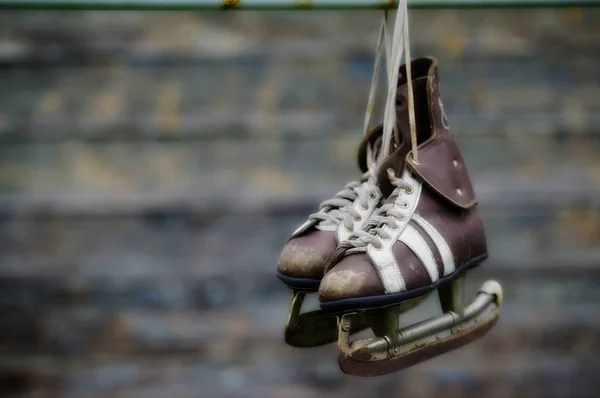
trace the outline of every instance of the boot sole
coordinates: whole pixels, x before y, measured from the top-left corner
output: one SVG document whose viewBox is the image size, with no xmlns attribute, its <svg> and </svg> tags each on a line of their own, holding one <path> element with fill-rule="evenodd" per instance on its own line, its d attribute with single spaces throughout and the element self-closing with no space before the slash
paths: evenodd
<svg viewBox="0 0 600 398">
<path fill-rule="evenodd" d="M 462 273 L 479 265 L 488 258 L 488 252 L 481 255 L 470 260 L 457 268 L 453 273 L 439 279 L 435 283 L 408 291 L 390 294 L 366 297 L 350 298 L 320 303 L 321 309 L 326 312 L 340 314 L 362 310 L 379 309 L 385 307 L 394 305 L 423 296 L 440 287 L 458 277 Z"/>
<path fill-rule="evenodd" d="M 289 287 L 296 290 L 314 292 L 318 291 L 321 279 L 304 278 L 290 277 L 282 274 L 276 271 L 276 277 Z"/>
</svg>

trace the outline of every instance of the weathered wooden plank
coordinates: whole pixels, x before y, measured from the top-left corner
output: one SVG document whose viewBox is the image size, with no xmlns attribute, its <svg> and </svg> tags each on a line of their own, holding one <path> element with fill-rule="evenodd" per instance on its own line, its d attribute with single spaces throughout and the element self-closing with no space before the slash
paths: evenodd
<svg viewBox="0 0 600 398">
<path fill-rule="evenodd" d="M 306 218 L 307 214 L 289 215 L 220 216 L 206 217 L 177 212 L 149 212 L 134 218 L 104 218 L 86 219 L 53 217 L 40 219 L 5 219 L 0 225 L 0 240 L 3 246 L 0 261 L 0 274 L 22 276 L 72 275 L 108 278 L 116 274 L 121 278 L 152 275 L 158 278 L 167 276 L 172 272 L 205 277 L 219 275 L 225 270 L 264 272 L 272 272 L 280 251 L 292 230 Z M 593 208 L 564 208 L 559 212 L 552 210 L 530 213 L 523 209 L 522 213 L 495 212 L 483 214 L 493 267 L 501 269 L 510 265 L 517 268 L 569 268 L 590 270 L 600 262 L 598 223 L 600 212 Z"/>
<path fill-rule="evenodd" d="M 38 12 L 4 12 L 0 20 L 11 43 L 19 44 L 4 50 L 18 60 L 36 56 L 55 63 L 75 60 L 96 61 L 112 56 L 116 59 L 138 54 L 152 59 L 158 54 L 196 56 L 227 56 L 260 52 L 278 55 L 304 53 L 323 54 L 324 49 L 333 50 L 359 46 L 373 48 L 381 11 L 366 11 L 359 13 L 341 12 L 333 13 L 296 14 L 288 12 L 261 13 L 250 15 L 207 13 L 149 13 L 117 12 L 111 13 L 73 12 L 66 16 L 58 13 Z M 598 9 L 535 10 L 505 10 L 411 11 L 411 40 L 418 46 L 425 41 L 433 52 L 449 52 L 455 55 L 485 51 L 489 55 L 509 53 L 547 55 L 570 47 L 574 53 L 584 45 L 598 46 L 589 34 L 594 29 Z M 35 51 L 49 44 L 53 46 L 54 52 Z M 136 48 L 131 53 L 123 49 Z"/>
<path fill-rule="evenodd" d="M 44 333 L 49 339 L 35 341 L 60 349 L 69 349 L 69 342 L 63 347 L 60 338 L 61 333 L 76 333 L 85 339 L 89 327 L 102 329 L 112 319 L 123 314 L 123 321 L 136 328 L 139 341 L 146 334 L 159 333 L 155 328 L 144 328 L 150 324 L 162 325 L 162 336 L 176 336 L 181 330 L 176 322 L 171 326 L 169 319 L 192 317 L 186 327 L 186 335 L 210 334 L 214 329 L 209 322 L 201 325 L 191 320 L 205 316 L 223 327 L 228 317 L 242 313 L 251 318 L 260 332 L 271 333 L 281 328 L 281 319 L 285 319 L 289 302 L 289 291 L 274 275 L 274 267 L 269 271 L 232 271 L 233 266 L 217 275 L 181 273 L 174 269 L 170 276 L 159 277 L 151 274 L 122 277 L 116 273 L 110 278 L 61 275 L 57 274 L 33 277 L 1 277 L 2 294 L 0 304 L 7 315 L 1 322 L 6 338 L 14 339 L 13 343 L 3 342 L 3 349 L 17 348 L 18 342 L 31 342 L 31 336 L 18 331 Z M 597 311 L 599 294 L 596 288 L 600 277 L 597 267 L 586 273 L 556 272 L 551 267 L 535 272 L 521 264 L 499 268 L 490 263 L 468 275 L 468 296 L 472 296 L 483 281 L 493 277 L 503 283 L 507 316 L 506 322 L 520 325 L 531 321 L 538 326 L 548 322 L 577 323 L 597 319 L 589 316 Z M 431 296 L 429 303 L 407 318 L 417 321 L 424 316 L 434 315 L 439 311 L 435 295 Z M 528 319 L 525 315 L 534 310 L 553 310 L 543 318 L 535 317 Z M 35 325 L 50 324 L 56 325 L 46 332 Z M 312 307 L 317 306 L 316 297 L 311 297 Z M 36 349 L 25 344 L 21 349 Z"/>
<path fill-rule="evenodd" d="M 579 353 L 563 354 L 555 351 L 544 354 L 521 350 L 529 341 L 513 345 L 510 351 L 490 351 L 483 343 L 497 340 L 503 330 L 501 324 L 495 331 L 479 342 L 448 355 L 424 363 L 392 377 L 375 379 L 368 382 L 354 378 L 343 377 L 337 368 L 333 346 L 315 350 L 299 350 L 286 347 L 282 341 L 269 336 L 259 340 L 242 338 L 240 334 L 229 330 L 226 334 L 231 341 L 224 343 L 215 340 L 211 351 L 198 359 L 197 352 L 145 357 L 140 356 L 135 361 L 122 356 L 106 355 L 95 358 L 85 357 L 62 358 L 54 356 L 0 356 L 0 366 L 5 374 L 22 373 L 36 381 L 31 386 L 51 388 L 68 394 L 131 391 L 154 387 L 167 390 L 177 384 L 191 388 L 203 387 L 204 393 L 221 394 L 237 388 L 225 374 L 235 374 L 243 383 L 246 393 L 277 388 L 281 385 L 302 385 L 310 393 L 322 396 L 333 391 L 323 390 L 326 384 L 337 391 L 348 389 L 347 396 L 363 396 L 366 391 L 375 389 L 421 396 L 432 391 L 442 390 L 451 396 L 461 396 L 502 386 L 504 396 L 590 396 L 597 384 L 594 379 L 599 365 L 593 351 L 583 354 L 584 346 L 579 346 Z M 561 394 L 555 388 L 561 384 L 571 385 L 568 394 Z M 590 335 L 592 343 L 598 337 Z"/>
<path fill-rule="evenodd" d="M 0 97 L 0 136 L 2 141 L 75 137 L 100 138 L 130 137 L 215 136 L 228 131 L 237 135 L 286 134 L 322 134 L 326 130 L 342 131 L 359 128 L 370 77 L 372 49 L 377 27 L 377 13 L 298 17 L 283 13 L 243 17 L 214 15 L 206 18 L 196 14 L 116 14 L 112 18 L 83 12 L 80 18 L 65 18 L 57 14 L 30 14 L 8 13 L 2 20 L 5 33 L 0 37 L 0 59 L 19 67 L 6 69 L 0 76 L 0 83 L 4 88 Z M 505 134 L 541 133 L 564 134 L 597 130 L 599 90 L 595 67 L 599 52 L 590 32 L 595 29 L 595 10 L 584 13 L 580 10 L 558 11 L 540 10 L 514 13 L 469 11 L 415 14 L 414 53 L 438 54 L 442 60 L 441 81 L 447 107 L 460 134 L 496 133 Z M 33 65 L 46 59 L 56 67 L 25 69 L 21 68 L 33 56 Z M 75 68 L 70 64 L 79 58 L 84 62 Z"/>
<path fill-rule="evenodd" d="M 221 65 L 200 67 L 180 66 L 152 69 L 122 66 L 42 70 L 9 70 L 0 75 L 0 83 L 10 95 L 0 96 L 0 143 L 28 142 L 32 140 L 83 139 L 137 139 L 141 138 L 186 139 L 193 137 L 212 139 L 225 136 L 238 137 L 338 135 L 348 131 L 359 131 L 370 79 L 371 62 L 333 59 L 329 61 L 303 66 L 296 62 L 274 60 L 256 65 L 240 65 L 234 61 Z M 587 61 L 565 60 L 508 59 L 492 62 L 483 58 L 445 61 L 441 70 L 442 91 L 450 119 L 458 135 L 560 134 L 564 135 L 596 132 L 600 123 L 598 115 L 600 84 L 595 77 L 596 58 L 591 56 Z M 364 73 L 355 72 L 355 68 L 364 69 Z"/>
<path fill-rule="evenodd" d="M 348 181 L 356 177 L 355 149 L 360 133 L 331 140 L 315 139 L 292 140 L 272 137 L 257 140 L 220 139 L 192 145 L 188 142 L 136 142 L 96 143 L 68 142 L 57 144 L 13 145 L 0 146 L 0 158 L 4 159 L 0 172 L 0 209 L 4 214 L 19 213 L 86 214 L 137 213 L 174 206 L 184 210 L 210 214 L 216 212 L 260 212 L 272 206 L 292 208 L 303 204 L 309 207 L 332 195 Z M 535 206 L 547 207 L 596 208 L 600 179 L 597 153 L 600 143 L 595 136 L 587 135 L 561 139 L 542 136 L 528 137 L 522 136 L 511 138 L 487 136 L 458 138 L 471 173 L 483 210 L 526 209 L 537 213 Z"/>
<path fill-rule="evenodd" d="M 32 377 L 32 386 L 21 391 L 38 392 L 44 396 L 87 397 L 109 394 L 116 397 L 196 397 L 200 396 L 231 397 L 242 394 L 246 397 L 360 397 L 378 392 L 387 396 L 406 395 L 418 397 L 428 397 L 434 394 L 456 397 L 475 395 L 487 396 L 492 390 L 497 397 L 593 397 L 597 386 L 593 376 L 599 365 L 593 360 L 579 364 L 567 358 L 546 357 L 520 358 L 498 358 L 492 369 L 479 367 L 481 362 L 456 364 L 452 367 L 430 367 L 425 364 L 390 377 L 367 380 L 340 375 L 331 353 L 327 357 L 316 359 L 313 352 L 313 358 L 297 353 L 304 358 L 295 361 L 292 355 L 284 355 L 281 362 L 266 364 L 262 367 L 240 366 L 212 368 L 202 361 L 177 357 L 138 361 L 117 361 L 91 362 L 83 360 L 71 361 L 42 357 L 28 358 L 29 364 L 16 358 L 3 358 L 2 367 Z M 301 363 L 301 367 L 294 371 L 290 364 Z"/>
<path fill-rule="evenodd" d="M 10 345 L 1 348 L 0 363 L 5 356 L 21 356 L 46 355 L 71 361 L 79 359 L 101 361 L 126 362 L 133 358 L 142 361 L 174 357 L 188 362 L 201 357 L 209 369 L 260 363 L 256 368 L 263 368 L 289 362 L 288 366 L 301 370 L 305 366 L 295 357 L 298 353 L 303 359 L 321 362 L 334 360 L 334 344 L 311 351 L 308 357 L 285 345 L 282 338 L 283 317 L 279 318 L 280 326 L 279 330 L 260 331 L 256 324 L 240 314 L 220 317 L 200 316 L 188 313 L 133 314 L 124 310 L 120 316 L 115 313 L 96 316 L 88 311 L 77 316 L 79 322 L 75 323 L 68 316 L 56 317 L 47 314 L 44 318 L 44 326 L 49 329 L 37 333 L 42 340 L 19 341 L 8 334 Z M 449 371 L 453 365 L 455 372 L 470 373 L 475 369 L 469 365 L 476 363 L 482 372 L 502 370 L 506 372 L 510 367 L 497 369 L 497 360 L 510 360 L 514 362 L 524 358 L 546 356 L 569 362 L 582 362 L 595 358 L 600 352 L 598 341 L 600 334 L 599 326 L 579 321 L 548 320 L 535 324 L 501 323 L 510 316 L 509 307 L 503 314 L 503 319 L 485 339 L 464 348 L 455 355 L 440 357 L 426 367 Z M 206 322 L 213 322 L 212 327 L 208 327 Z M 30 332 L 24 329 L 24 337 Z"/>
<path fill-rule="evenodd" d="M 548 10 L 520 12 L 411 12 L 413 55 L 434 54 L 440 58 L 443 99 L 473 174 L 488 232 L 491 259 L 468 277 L 470 292 L 485 278 L 498 278 L 504 285 L 506 302 L 499 325 L 485 339 L 456 353 L 430 361 L 404 373 L 368 381 L 343 377 L 336 367 L 334 346 L 313 350 L 297 350 L 284 346 L 281 335 L 290 293 L 273 275 L 278 252 L 292 229 L 356 173 L 354 147 L 358 142 L 380 12 L 311 14 L 73 13 L 2 13 L 0 21 L 0 313 L 0 395 L 59 397 L 326 397 L 407 396 L 416 397 L 596 397 L 598 389 L 600 326 L 597 322 L 600 243 L 598 152 L 599 106 L 597 11 Z M 402 318 L 407 324 L 436 313 L 435 299 Z"/>
<path fill-rule="evenodd" d="M 207 276 L 218 274 L 225 269 L 263 271 L 268 273 L 272 270 L 281 249 L 292 230 L 303 221 L 312 210 L 255 213 L 244 216 L 230 212 L 200 214 L 175 208 L 169 208 L 159 211 L 147 211 L 128 216 L 66 217 L 59 214 L 40 218 L 22 217 L 17 214 L 6 216 L 0 226 L 0 240 L 3 246 L 0 261 L 0 271 L 3 275 L 28 276 L 53 274 L 109 277 L 114 274 L 123 277 L 149 274 L 163 277 L 174 271 Z M 534 205 L 506 211 L 482 210 L 491 257 L 499 268 L 512 264 L 517 267 L 581 267 L 587 269 L 600 262 L 600 234 L 598 230 L 600 213 L 597 207 L 585 205 L 573 205 L 560 208 L 538 208 Z M 235 251 L 230 249 L 235 241 Z"/>
</svg>

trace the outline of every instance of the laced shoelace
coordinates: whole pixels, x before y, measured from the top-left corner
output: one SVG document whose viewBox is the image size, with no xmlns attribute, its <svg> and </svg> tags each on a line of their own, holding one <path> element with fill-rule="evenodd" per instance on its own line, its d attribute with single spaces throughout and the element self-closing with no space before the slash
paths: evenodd
<svg viewBox="0 0 600 398">
<path fill-rule="evenodd" d="M 396 121 L 395 101 L 397 93 L 397 83 L 403 50 L 406 50 L 406 71 L 408 98 L 408 110 L 413 163 L 418 164 L 418 154 L 411 67 L 411 63 L 408 28 L 408 13 L 407 0 L 399 1 L 391 47 L 386 45 L 391 51 L 392 64 L 388 74 L 388 93 L 384 117 L 383 134 L 382 157 L 388 157 L 392 140 L 392 131 L 397 126 Z M 407 202 L 399 201 L 402 194 L 412 194 L 412 186 L 402 179 L 397 177 L 392 169 L 388 169 L 387 173 L 391 184 L 396 187 L 383 206 L 373 213 L 363 230 L 355 231 L 343 245 L 347 248 L 361 249 L 372 243 L 377 250 L 382 247 L 381 238 L 389 240 L 390 236 L 383 226 L 388 226 L 392 229 L 398 229 L 398 220 L 403 221 L 406 217 L 402 210 L 407 207 Z M 384 17 L 383 28 L 385 28 L 385 15 Z M 395 205 L 399 203 L 399 208 Z"/>
<path fill-rule="evenodd" d="M 352 207 L 357 199 L 361 208 L 366 209 L 368 205 L 368 200 L 376 197 L 378 189 L 376 181 L 377 159 L 371 148 L 367 147 L 367 153 L 369 168 L 365 179 L 348 183 L 341 191 L 335 194 L 333 198 L 326 200 L 319 205 L 319 212 L 310 215 L 308 220 L 317 221 L 317 229 L 343 224 L 346 229 L 353 231 L 354 221 L 360 221 L 361 215 Z M 385 53 L 387 62 L 388 80 L 390 86 L 392 77 L 389 73 L 392 69 L 390 64 L 392 53 L 388 35 L 387 16 L 386 10 L 382 19 L 377 41 L 376 53 L 366 109 L 365 113 L 363 130 L 365 135 L 368 133 L 370 121 L 374 108 L 382 57 Z"/>
<path fill-rule="evenodd" d="M 399 227 L 397 220 L 405 220 L 406 216 L 402 211 L 408 207 L 408 202 L 400 202 L 399 199 L 403 194 L 411 194 L 413 190 L 412 186 L 402 179 L 395 176 L 393 170 L 389 169 L 387 171 L 390 182 L 396 187 L 383 206 L 371 215 L 368 222 L 363 230 L 357 230 L 350 236 L 348 240 L 341 244 L 347 248 L 362 248 L 371 243 L 377 249 L 381 249 L 382 246 L 381 239 L 388 239 L 391 237 L 383 227 L 388 225 L 393 231 Z M 400 210 L 395 206 L 399 204 Z"/>
<path fill-rule="evenodd" d="M 339 192 L 332 198 L 321 203 L 320 207 L 323 211 L 309 215 L 309 219 L 320 222 L 317 227 L 335 226 L 343 223 L 344 227 L 352 232 L 354 225 L 354 221 L 360 221 L 362 216 L 359 212 L 354 209 L 353 204 L 357 199 L 362 209 L 368 209 L 368 199 L 374 199 L 376 195 L 374 183 L 370 178 L 365 181 L 354 181 L 349 183 Z"/>
</svg>

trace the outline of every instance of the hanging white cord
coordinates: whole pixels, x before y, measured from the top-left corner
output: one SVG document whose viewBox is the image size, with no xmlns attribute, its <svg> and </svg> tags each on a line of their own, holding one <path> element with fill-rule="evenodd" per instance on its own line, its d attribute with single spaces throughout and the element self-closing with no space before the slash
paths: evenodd
<svg viewBox="0 0 600 398">
<path fill-rule="evenodd" d="M 387 23 L 387 10 L 384 14 L 379 34 L 374 68 L 366 112 L 365 111 L 364 133 L 366 134 L 373 109 L 383 50 L 385 46 L 387 72 L 388 94 L 385 111 L 384 124 L 383 145 L 388 147 L 384 155 L 389 154 L 389 148 L 393 130 L 397 128 L 396 122 L 395 101 L 398 82 L 398 77 L 403 48 L 406 43 L 407 50 L 407 76 L 409 88 L 409 109 L 411 129 L 411 137 L 414 149 L 416 145 L 416 131 L 414 127 L 414 108 L 412 100 L 412 89 L 410 69 L 410 54 L 408 48 L 408 41 L 402 42 L 408 38 L 407 9 L 406 0 L 401 3 L 396 19 L 392 40 L 390 44 Z M 359 200 L 362 207 L 366 206 L 366 195 L 372 190 L 376 168 L 379 162 L 375 162 L 369 167 L 371 176 L 365 183 L 351 182 L 333 198 L 323 202 L 320 206 L 320 212 L 309 215 L 309 220 L 318 222 L 316 228 L 322 230 L 330 230 L 342 222 L 347 230 L 354 230 L 353 220 L 360 216 L 352 206 L 355 200 Z M 393 176 L 392 183 L 398 179 Z"/>
<path fill-rule="evenodd" d="M 400 1 L 394 29 L 392 44 L 387 48 L 391 47 L 391 69 L 388 61 L 388 94 L 386 103 L 383 127 L 383 141 L 382 156 L 388 156 L 392 138 L 392 132 L 396 126 L 396 99 L 398 84 L 398 78 L 404 47 L 406 47 L 406 72 L 410 134 L 413 156 L 412 161 L 418 164 L 417 151 L 417 141 L 412 80 L 411 61 L 410 54 L 408 30 L 407 0 Z M 342 245 L 351 250 L 365 251 L 367 246 L 371 244 L 379 250 L 383 247 L 381 239 L 391 239 L 391 234 L 383 227 L 387 225 L 393 229 L 398 228 L 398 220 L 402 220 L 405 216 L 401 210 L 397 208 L 396 203 L 401 194 L 407 192 L 411 187 L 406 181 L 396 176 L 394 170 L 388 168 L 387 173 L 390 183 L 396 187 L 381 207 L 369 217 L 368 223 L 361 229 L 354 231 Z M 384 36 L 384 41 L 388 38 Z"/>
<path fill-rule="evenodd" d="M 388 87 L 391 83 L 392 75 L 391 77 L 392 66 L 391 62 L 392 58 L 392 49 L 390 39 L 389 28 L 387 23 L 388 11 L 385 9 L 381 24 L 378 37 L 373 73 L 369 93 L 367 108 L 365 113 L 364 126 L 363 130 L 365 134 L 368 132 L 370 120 L 373 112 L 379 77 L 380 72 L 382 55 L 385 53 L 386 59 L 387 81 Z"/>
<path fill-rule="evenodd" d="M 411 64 L 408 29 L 407 0 L 401 1 L 398 9 L 391 47 L 392 59 L 388 82 L 388 93 L 385 110 L 383 132 L 383 156 L 389 155 L 393 129 L 396 125 L 396 97 L 398 85 L 398 78 L 404 47 L 406 47 L 406 74 L 408 97 L 408 105 L 410 133 L 413 155 L 413 162 L 418 164 L 417 151 L 417 143 Z M 394 229 L 398 227 L 397 221 L 406 216 L 396 206 L 396 201 L 401 194 L 412 188 L 405 181 L 397 177 L 393 169 L 388 169 L 387 173 L 391 184 L 396 187 L 387 200 L 369 219 L 366 229 L 355 231 L 343 244 L 352 250 L 364 250 L 367 245 L 372 244 L 378 249 L 383 248 L 381 238 L 388 239 L 392 236 L 383 227 L 387 225 Z"/>
<path fill-rule="evenodd" d="M 404 24 L 405 20 L 404 16 L 406 12 L 407 0 L 400 0 L 399 7 L 396 16 L 391 46 L 391 63 L 389 71 L 390 76 L 384 114 L 383 129 L 383 135 L 382 156 L 386 157 L 389 155 L 392 136 L 393 125 L 396 123 L 395 106 L 396 101 L 397 83 L 403 52 L 403 44 Z"/>
<path fill-rule="evenodd" d="M 414 109 L 414 101 L 412 83 L 412 79 L 408 29 L 408 0 L 400 0 L 396 17 L 391 46 L 392 53 L 391 70 L 388 88 L 388 95 L 386 101 L 383 126 L 383 139 L 382 156 L 388 156 L 390 152 L 390 147 L 392 138 L 392 132 L 396 124 L 396 94 L 397 94 L 399 70 L 402 63 L 402 57 L 405 46 L 407 49 L 406 64 L 406 68 L 408 92 L 408 105 L 410 130 L 414 161 L 418 162 L 416 149 L 417 145 L 416 128 Z"/>
<path fill-rule="evenodd" d="M 340 223 L 343 223 L 346 229 L 352 231 L 354 228 L 354 220 L 362 216 L 353 207 L 354 202 L 358 200 L 361 207 L 366 208 L 368 204 L 368 200 L 370 193 L 377 190 L 375 179 L 378 162 L 374 159 L 371 146 L 367 146 L 367 163 L 369 166 L 370 178 L 364 182 L 354 181 L 349 183 L 339 192 L 332 198 L 325 201 L 320 204 L 318 212 L 310 215 L 308 219 L 316 223 L 316 228 L 320 230 L 335 230 Z M 365 113 L 364 128 L 364 134 L 367 134 L 370 120 L 372 115 L 381 65 L 381 61 L 384 51 L 384 47 L 389 70 L 389 59 L 391 56 L 391 50 L 388 38 L 387 15 L 387 11 L 385 11 L 378 37 L 374 66 L 367 106 Z M 391 79 L 388 75 L 388 81 Z"/>
<path fill-rule="evenodd" d="M 381 59 L 384 45 L 386 45 L 386 58 L 389 58 L 388 46 L 383 36 L 386 36 L 387 24 L 387 9 L 384 14 L 379 32 L 373 72 L 365 115 L 363 131 L 364 134 L 368 133 L 370 120 L 373 112 L 376 92 L 377 90 L 378 80 L 380 71 Z"/>
<path fill-rule="evenodd" d="M 414 101 L 414 94 L 412 82 L 411 60 L 410 49 L 409 27 L 408 24 L 408 12 L 405 13 L 404 36 L 406 51 L 406 67 L 408 99 L 408 105 L 409 121 L 412 151 L 413 163 L 419 164 L 418 157 L 418 147 L 415 112 Z"/>
<path fill-rule="evenodd" d="M 388 90 L 384 112 L 382 157 L 387 157 L 391 151 L 392 131 L 397 131 L 396 114 L 396 99 L 398 84 L 399 70 L 402 63 L 402 55 L 406 47 L 406 60 L 405 64 L 408 96 L 408 104 L 409 122 L 413 162 L 418 165 L 418 158 L 416 122 L 414 103 L 414 94 L 412 82 L 409 30 L 408 21 L 408 0 L 400 0 L 397 12 L 391 44 L 389 38 L 387 20 L 387 11 L 384 12 L 379 32 L 374 66 L 364 123 L 364 135 L 368 132 L 370 120 L 372 116 L 381 64 L 381 58 L 385 47 Z"/>
<path fill-rule="evenodd" d="M 388 30 L 387 19 L 388 13 L 385 9 L 382 20 L 377 42 L 375 59 L 372 78 L 370 87 L 369 94 L 365 115 L 363 130 L 363 134 L 367 135 L 369 131 L 369 126 L 374 108 L 379 77 L 381 66 L 381 59 L 384 53 L 384 49 L 385 47 L 386 65 L 386 69 L 388 73 L 387 80 L 389 86 L 391 77 L 389 73 L 390 70 L 391 47 Z M 373 157 L 372 148 L 369 144 L 367 147 L 367 163 L 371 176 L 375 176 L 379 162 Z"/>
<path fill-rule="evenodd" d="M 365 114 L 364 125 L 363 129 L 365 136 L 369 131 L 369 126 L 373 111 L 377 89 L 381 65 L 381 59 L 385 49 L 387 78 L 387 84 L 389 88 L 393 84 L 391 71 L 393 70 L 392 63 L 392 46 L 390 40 L 390 35 L 387 21 L 388 15 L 388 11 L 385 9 L 380 28 L 378 38 L 373 73 L 369 93 L 367 108 Z M 376 172 L 377 162 L 373 162 L 369 168 L 372 172 Z M 397 124 L 394 124 L 393 128 L 397 136 L 399 136 Z M 371 159 L 371 151 L 369 146 L 368 149 L 368 158 Z"/>
</svg>

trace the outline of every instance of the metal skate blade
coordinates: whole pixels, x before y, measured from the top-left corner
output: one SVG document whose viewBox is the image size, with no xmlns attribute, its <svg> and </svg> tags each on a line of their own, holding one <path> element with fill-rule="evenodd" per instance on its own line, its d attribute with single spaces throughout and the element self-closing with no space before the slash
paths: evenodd
<svg viewBox="0 0 600 398">
<path fill-rule="evenodd" d="M 339 353 L 338 362 L 342 371 L 347 374 L 364 377 L 372 377 L 388 374 L 404 369 L 463 346 L 482 337 L 494 326 L 498 319 L 502 293 L 500 285 L 493 281 L 489 281 L 484 284 L 475 298 L 465 309 L 462 317 L 451 311 L 408 327 L 398 330 L 395 336 L 377 337 L 349 342 L 349 335 L 340 327 L 339 332 Z M 347 328 L 352 320 L 344 322 Z"/>
</svg>

